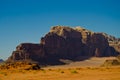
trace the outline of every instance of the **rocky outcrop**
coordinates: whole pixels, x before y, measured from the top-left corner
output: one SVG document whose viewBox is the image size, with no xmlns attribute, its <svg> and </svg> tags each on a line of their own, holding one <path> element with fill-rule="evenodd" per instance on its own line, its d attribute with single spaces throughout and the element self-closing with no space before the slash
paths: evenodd
<svg viewBox="0 0 120 80">
<path fill-rule="evenodd" d="M 38 44 L 27 43 L 23 43 L 21 44 L 16 47 L 16 51 L 13 51 L 12 56 L 9 57 L 7 61 L 15 61 L 22 60 L 20 61 L 27 60 L 40 61 L 41 60 L 45 57 L 45 53 L 44 50 L 45 52 L 44 47 L 45 46 Z"/>
<path fill-rule="evenodd" d="M 118 55 L 118 53 L 114 48 L 114 47 L 109 46 L 109 42 L 107 38 L 101 33 L 95 33 L 93 32 L 80 27 L 73 28 L 61 26 L 54 26 L 56 27 L 52 27 L 49 33 L 48 33 L 43 37 L 41 38 L 40 43 L 41 44 L 24 43 L 21 44 L 16 47 L 16 51 L 13 51 L 12 55 L 9 57 L 7 61 L 11 61 L 26 60 L 30 60 L 28 59 L 39 62 L 41 64 L 56 64 L 60 63 L 59 60 L 60 59 L 67 59 L 76 60 L 83 56 L 87 56 L 90 57 L 95 56 L 99 57 L 106 56 L 114 56 Z"/>
<path fill-rule="evenodd" d="M 120 53 L 120 38 L 117 38 L 113 36 L 109 35 L 105 33 L 102 33 L 108 41 L 109 43 L 110 49 L 111 47 L 112 52 L 115 51 L 113 52 L 117 51 L 115 52 Z"/>
</svg>

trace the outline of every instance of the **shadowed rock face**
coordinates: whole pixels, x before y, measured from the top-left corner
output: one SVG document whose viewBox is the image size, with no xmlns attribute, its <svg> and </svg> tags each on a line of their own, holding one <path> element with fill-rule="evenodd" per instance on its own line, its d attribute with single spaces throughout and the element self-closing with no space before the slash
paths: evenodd
<svg viewBox="0 0 120 80">
<path fill-rule="evenodd" d="M 82 38 L 81 33 L 80 33 L 76 31 L 71 28 L 61 27 L 60 28 L 59 27 L 55 27 L 52 29 L 57 28 L 59 29 L 57 29 L 53 31 L 51 28 L 51 32 L 47 34 L 46 35 L 46 36 L 42 38 L 41 44 L 43 44 L 45 48 L 46 54 L 50 55 L 48 56 L 52 56 L 55 57 L 53 56 L 60 58 L 64 58 L 73 59 L 77 56 L 80 56 L 82 53 L 83 44 L 81 40 Z"/>
<path fill-rule="evenodd" d="M 105 33 L 100 33 L 103 34 L 108 41 L 109 42 L 109 46 L 113 49 L 111 50 L 114 50 L 120 53 L 120 38 L 116 38 L 113 36 L 109 35 Z"/>
<path fill-rule="evenodd" d="M 21 44 L 16 47 L 16 51 L 13 51 L 12 55 L 9 57 L 7 61 L 11 61 L 26 60 L 30 60 L 28 59 L 39 62 L 41 64 L 60 64 L 59 59 L 68 59 L 75 60 L 82 56 L 89 56 L 87 57 L 95 56 L 99 57 L 106 56 L 114 56 L 118 55 L 118 54 L 114 48 L 110 46 L 109 45 L 107 38 L 101 33 L 95 33 L 93 32 L 80 27 L 73 28 L 60 26 L 56 26 L 52 28 L 51 28 L 50 32 L 45 35 L 45 36 L 41 38 L 40 44 L 24 43 Z"/>
<path fill-rule="evenodd" d="M 21 44 L 16 47 L 16 51 L 13 51 L 12 56 L 9 57 L 8 61 L 12 60 L 13 61 L 22 60 L 26 60 L 30 59 L 36 61 L 38 61 L 45 57 L 44 46 L 39 44 L 25 43 L 23 43 Z"/>
<path fill-rule="evenodd" d="M 104 36 L 99 33 L 95 33 L 93 34 L 88 37 L 87 38 L 86 42 L 85 43 L 85 50 L 83 50 L 87 52 L 85 53 L 90 56 L 95 56 L 99 57 L 106 56 L 111 56 L 111 54 L 109 52 L 109 45 L 107 40 Z"/>
</svg>

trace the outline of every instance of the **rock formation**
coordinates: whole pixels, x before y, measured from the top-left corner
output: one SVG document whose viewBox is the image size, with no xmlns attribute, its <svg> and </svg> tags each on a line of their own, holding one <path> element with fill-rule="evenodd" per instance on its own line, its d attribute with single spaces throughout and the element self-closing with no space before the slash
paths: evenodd
<svg viewBox="0 0 120 80">
<path fill-rule="evenodd" d="M 109 43 L 109 45 L 112 51 L 117 51 L 115 52 L 120 53 L 120 38 L 117 38 L 113 36 L 109 35 L 105 33 L 102 33 L 108 41 Z"/>
<path fill-rule="evenodd" d="M 24 43 L 21 44 L 16 47 L 16 51 L 13 51 L 12 55 L 9 57 L 7 61 L 12 61 L 27 60 L 31 60 L 39 62 L 41 64 L 60 64 L 59 59 L 67 59 L 76 60 L 83 56 L 91 57 L 94 56 L 100 57 L 107 56 L 115 56 L 119 54 L 118 52 L 119 52 L 120 47 L 117 49 L 113 49 L 115 48 L 114 46 L 110 46 L 109 43 L 108 38 L 102 33 L 95 33 L 93 32 L 80 27 L 73 28 L 62 26 L 56 26 L 51 28 L 50 32 L 48 32 L 45 36 L 41 38 L 40 43 L 41 44 Z"/>
</svg>

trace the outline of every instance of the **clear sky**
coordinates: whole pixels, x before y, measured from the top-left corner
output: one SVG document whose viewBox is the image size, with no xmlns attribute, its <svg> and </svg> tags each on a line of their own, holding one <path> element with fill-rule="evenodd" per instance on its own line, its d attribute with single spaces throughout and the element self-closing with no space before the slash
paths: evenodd
<svg viewBox="0 0 120 80">
<path fill-rule="evenodd" d="M 105 32 L 111 35 L 113 35 L 117 37 L 120 37 L 120 0 L 0 0 L 0 58 L 5 59 L 6 59 L 11 55 L 13 50 L 15 50 L 16 46 L 21 43 L 28 42 L 34 43 L 38 43 L 40 42 L 40 38 L 46 34 L 49 31 L 51 26 L 59 25 L 70 26 L 74 27 L 77 26 L 81 26 L 90 30 L 97 32 Z"/>
</svg>

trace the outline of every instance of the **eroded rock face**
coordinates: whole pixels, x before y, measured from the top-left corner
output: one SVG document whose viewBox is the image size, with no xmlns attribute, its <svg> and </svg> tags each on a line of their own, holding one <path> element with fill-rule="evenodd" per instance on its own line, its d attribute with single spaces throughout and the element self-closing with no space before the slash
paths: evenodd
<svg viewBox="0 0 120 80">
<path fill-rule="evenodd" d="M 16 51 L 13 51 L 12 56 L 11 55 L 8 59 L 8 61 L 12 61 L 10 60 L 14 61 L 21 60 L 26 60 L 30 59 L 36 61 L 38 61 L 45 57 L 44 46 L 40 44 L 24 43 L 21 44 L 16 47 Z"/>
<path fill-rule="evenodd" d="M 74 30 L 74 29 L 67 27 L 53 27 L 49 33 L 45 35 L 47 36 L 43 37 L 41 42 L 43 42 L 40 44 L 44 44 L 46 53 L 47 54 L 50 56 L 54 56 L 60 58 L 64 58 L 73 59 L 77 56 L 78 56 L 82 55 L 83 45 L 82 40 L 81 42 L 82 37 L 81 33 Z"/>
<path fill-rule="evenodd" d="M 93 48 L 94 56 L 100 57 L 105 56 L 111 56 L 111 53 L 109 51 L 109 44 L 106 38 L 100 33 L 94 33 L 91 37 L 91 42 L 89 43 L 91 43 L 90 47 L 92 44 Z"/>
<path fill-rule="evenodd" d="M 12 55 L 9 57 L 8 61 L 26 60 L 30 59 L 34 61 L 38 61 L 38 62 L 47 64 L 52 63 L 54 64 L 55 63 L 59 62 L 59 59 L 69 59 L 74 60 L 82 56 L 90 56 L 88 57 L 95 56 L 99 57 L 106 56 L 114 56 L 118 55 L 118 54 L 114 48 L 114 47 L 109 46 L 109 43 L 107 38 L 101 33 L 95 33 L 93 32 L 80 27 L 73 28 L 61 26 L 56 26 L 52 28 L 51 28 L 50 32 L 45 35 L 45 36 L 41 38 L 40 44 L 24 43 L 21 44 L 16 47 L 16 51 L 13 51 Z"/>
</svg>

